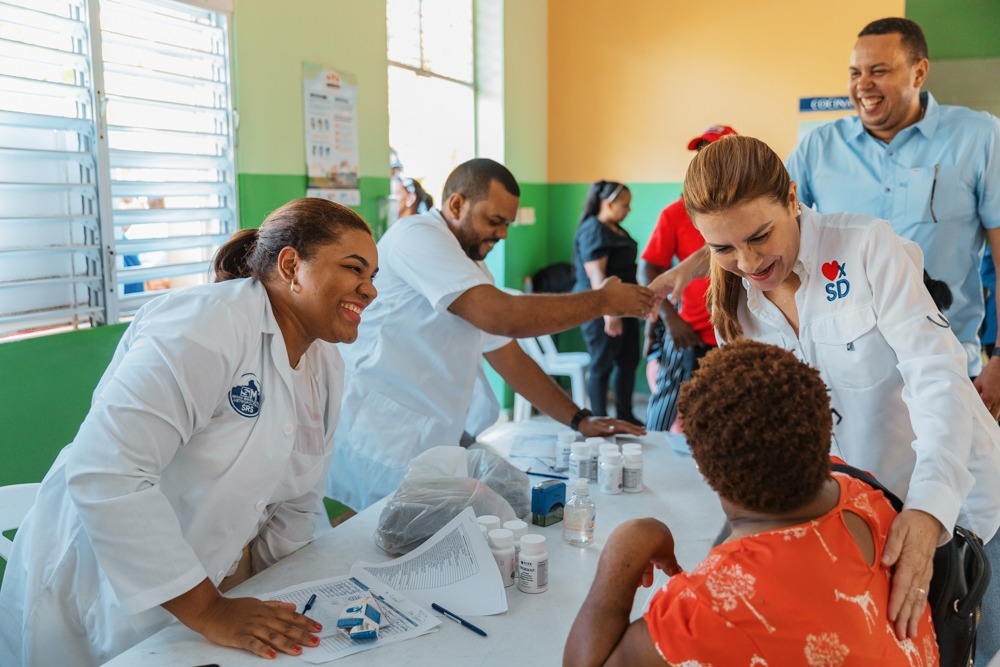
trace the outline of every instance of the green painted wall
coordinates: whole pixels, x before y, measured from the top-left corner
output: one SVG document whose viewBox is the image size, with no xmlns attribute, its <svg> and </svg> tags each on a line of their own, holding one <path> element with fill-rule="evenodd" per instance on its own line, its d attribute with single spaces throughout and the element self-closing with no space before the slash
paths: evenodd
<svg viewBox="0 0 1000 667">
<path fill-rule="evenodd" d="M 389 176 L 388 157 L 388 106 L 385 2 L 376 0 L 238 0 L 233 21 L 233 44 L 235 68 L 235 101 L 239 116 L 237 154 L 239 172 L 254 174 L 305 174 L 302 62 L 306 61 L 331 67 L 355 76 L 358 86 L 359 167 L 362 176 Z"/>
<path fill-rule="evenodd" d="M 547 186 L 548 209 L 547 226 L 548 263 L 572 261 L 573 239 L 590 183 L 560 183 Z M 661 210 L 680 196 L 681 183 L 626 183 L 632 193 L 631 211 L 623 225 L 638 243 L 640 255 L 652 231 Z M 581 351 L 586 349 L 580 330 L 577 328 L 556 336 L 558 347 L 565 351 Z M 638 370 L 636 381 L 636 390 L 643 393 L 649 393 L 645 378 L 645 363 L 643 359 Z"/>
<path fill-rule="evenodd" d="M 0 468 L 0 485 L 41 480 L 60 449 L 71 441 L 89 408 L 92 393 L 111 358 L 125 325 L 118 325 L 0 344 L 0 419 L 0 449 L 3 453 L 3 464 Z"/>
<path fill-rule="evenodd" d="M 906 16 L 920 24 L 928 41 L 931 63 L 938 59 L 983 58 L 1000 57 L 1000 2 L 995 0 L 906 0 Z"/>
</svg>

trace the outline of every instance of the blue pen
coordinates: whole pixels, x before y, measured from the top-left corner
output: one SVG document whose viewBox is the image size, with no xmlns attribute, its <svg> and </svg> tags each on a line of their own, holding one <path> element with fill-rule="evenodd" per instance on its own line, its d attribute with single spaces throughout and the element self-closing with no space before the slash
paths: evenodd
<svg viewBox="0 0 1000 667">
<path fill-rule="evenodd" d="M 313 593 L 305 605 L 302 612 L 303 615 L 307 613 L 312 607 L 316 600 L 317 595 Z"/>
<path fill-rule="evenodd" d="M 436 603 L 432 603 L 432 608 L 472 631 L 486 638 L 487 634 L 481 629 L 453 613 L 445 609 Z"/>
</svg>

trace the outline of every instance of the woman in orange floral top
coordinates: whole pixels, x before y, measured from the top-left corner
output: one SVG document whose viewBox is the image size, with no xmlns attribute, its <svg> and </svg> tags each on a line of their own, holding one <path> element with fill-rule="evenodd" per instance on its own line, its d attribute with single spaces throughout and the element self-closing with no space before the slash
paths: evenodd
<svg viewBox="0 0 1000 667">
<path fill-rule="evenodd" d="M 919 620 L 917 637 L 899 640 L 887 617 L 890 570 L 879 563 L 894 511 L 881 493 L 855 479 L 831 473 L 829 456 L 831 421 L 827 391 L 817 371 L 798 361 L 790 351 L 741 339 L 709 353 L 682 392 L 680 405 L 692 454 L 706 480 L 718 494 L 733 534 L 690 573 L 683 572 L 675 560 L 672 535 L 665 524 L 651 517 L 625 523 L 612 533 L 602 554 L 593 586 L 571 630 L 564 657 L 564 666 L 611 665 L 739 666 L 759 667 L 863 665 L 926 667 L 938 666 L 938 651 L 928 606 Z M 674 576 L 654 597 L 645 618 L 628 623 L 636 588 L 651 585 L 654 565 Z"/>
</svg>

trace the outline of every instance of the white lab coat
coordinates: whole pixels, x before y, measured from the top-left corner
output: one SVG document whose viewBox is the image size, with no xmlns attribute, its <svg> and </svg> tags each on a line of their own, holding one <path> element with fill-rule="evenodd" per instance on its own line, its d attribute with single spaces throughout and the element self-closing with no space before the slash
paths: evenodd
<svg viewBox="0 0 1000 667">
<path fill-rule="evenodd" d="M 44 481 L 36 503 L 18 533 L 0 593 L 0 662 L 40 666 L 100 664 L 175 620 L 159 606 L 208 578 L 217 584 L 236 567 L 244 547 L 251 542 L 255 570 L 261 570 L 311 541 L 321 504 L 343 384 L 343 365 L 336 346 L 317 340 L 300 362 L 313 371 L 323 426 L 322 442 L 299 434 L 309 430 L 296 412 L 293 382 L 285 345 L 262 284 L 246 279 L 193 288 L 158 298 L 142 308 L 124 335 L 94 395 L 92 408 L 73 442 L 62 451 Z"/>
<path fill-rule="evenodd" d="M 966 352 L 932 301 L 922 282 L 923 255 L 916 244 L 896 236 L 887 222 L 849 213 L 822 215 L 802 207 L 799 257 L 793 269 L 802 281 L 796 295 L 800 329 L 797 336 L 776 306 L 745 280 L 737 315 L 747 337 L 786 348 L 820 371 L 835 411 L 833 453 L 862 469 L 869 470 L 905 501 L 906 508 L 924 510 L 939 520 L 949 533 L 956 520 L 988 541 L 1000 526 L 1000 430 L 966 374 Z"/>
<path fill-rule="evenodd" d="M 465 290 L 494 282 L 484 263 L 470 260 L 437 209 L 425 214 L 407 217 L 394 224 L 378 243 L 380 270 L 375 282 L 380 297 L 364 312 L 357 342 L 343 351 L 348 374 L 327 494 L 359 511 L 397 489 L 411 459 L 432 446 L 458 445 L 467 424 L 480 425 L 485 421 L 469 413 L 482 360 L 481 355 L 510 343 L 510 339 L 488 334 L 447 309 Z"/>
</svg>

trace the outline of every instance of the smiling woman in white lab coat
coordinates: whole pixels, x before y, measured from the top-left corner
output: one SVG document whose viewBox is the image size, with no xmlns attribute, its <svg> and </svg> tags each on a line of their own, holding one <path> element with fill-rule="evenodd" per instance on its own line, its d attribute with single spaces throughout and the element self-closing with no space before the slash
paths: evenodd
<svg viewBox="0 0 1000 667">
<path fill-rule="evenodd" d="M 368 225 L 350 209 L 321 199 L 298 199 L 272 213 L 259 230 L 242 230 L 220 249 L 215 259 L 216 283 L 171 293 L 144 305 L 126 332 L 94 395 L 92 407 L 74 441 L 62 451 L 44 481 L 36 503 L 18 533 L 0 593 L 0 663 L 39 666 L 100 664 L 177 619 L 215 643 L 242 648 L 264 657 L 301 653 L 302 646 L 316 645 L 317 625 L 287 604 L 221 596 L 220 592 L 311 542 L 322 499 L 343 386 L 343 364 L 335 343 L 355 341 L 362 312 L 377 294 L 371 281 L 377 270 L 377 251 Z"/>
</svg>

